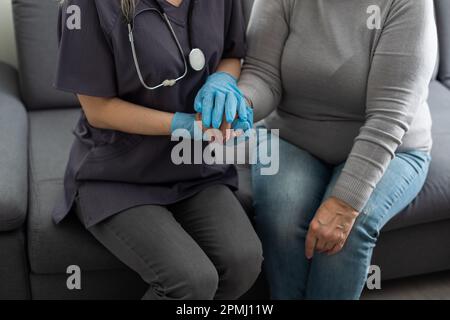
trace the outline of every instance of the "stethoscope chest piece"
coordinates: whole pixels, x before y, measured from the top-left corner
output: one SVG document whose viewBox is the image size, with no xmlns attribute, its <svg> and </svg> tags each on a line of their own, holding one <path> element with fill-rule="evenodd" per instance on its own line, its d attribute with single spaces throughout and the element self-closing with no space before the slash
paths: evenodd
<svg viewBox="0 0 450 320">
<path fill-rule="evenodd" d="M 197 48 L 193 48 L 195 49 L 192 49 L 189 55 L 189 61 L 191 66 L 193 70 L 198 71 L 199 71 L 203 70 L 206 64 L 206 59 L 204 54 L 202 50 Z"/>
</svg>

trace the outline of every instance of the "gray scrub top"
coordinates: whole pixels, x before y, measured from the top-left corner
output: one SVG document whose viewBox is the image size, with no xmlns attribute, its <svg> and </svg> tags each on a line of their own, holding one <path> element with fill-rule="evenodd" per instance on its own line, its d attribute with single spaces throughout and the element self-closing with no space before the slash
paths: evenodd
<svg viewBox="0 0 450 320">
<path fill-rule="evenodd" d="M 246 49 L 245 36 L 245 24 L 240 0 L 195 0 L 190 29 L 188 25 L 189 0 L 184 0 L 178 9 L 164 0 L 141 0 L 137 2 L 136 12 L 152 7 L 157 8 L 155 1 L 160 3 L 168 15 L 173 27 L 186 55 L 190 53 L 188 30 L 191 29 L 192 47 L 198 47 L 205 53 L 207 64 L 203 71 L 197 72 L 189 68 L 188 75 L 175 86 L 149 91 L 141 85 L 134 66 L 126 21 L 121 11 L 119 0 L 70 0 L 60 9 L 59 36 L 59 52 L 55 87 L 62 90 L 85 95 L 101 97 L 117 97 L 136 104 L 168 112 L 194 113 L 193 103 L 196 95 L 210 74 L 214 73 L 222 58 L 244 58 Z M 56 223 L 62 221 L 71 210 L 75 197 L 78 193 L 85 226 L 90 227 L 119 212 L 140 205 L 168 205 L 189 197 L 213 184 L 225 184 L 234 189 L 238 187 L 236 167 L 225 165 L 175 165 L 171 160 L 171 152 L 176 143 L 167 136 L 141 136 L 110 130 L 102 130 L 90 126 L 83 111 L 74 131 L 75 138 L 66 171 L 64 182 L 64 192 L 54 209 L 53 216 Z M 148 11 L 136 17 L 134 28 L 135 44 L 145 82 L 150 85 L 159 84 L 165 79 L 177 77 L 183 73 L 184 67 L 179 51 L 167 25 L 159 15 Z M 81 10 L 81 29 L 69 29 L 66 23 L 71 14 L 66 13 L 69 5 L 77 5 Z"/>
</svg>

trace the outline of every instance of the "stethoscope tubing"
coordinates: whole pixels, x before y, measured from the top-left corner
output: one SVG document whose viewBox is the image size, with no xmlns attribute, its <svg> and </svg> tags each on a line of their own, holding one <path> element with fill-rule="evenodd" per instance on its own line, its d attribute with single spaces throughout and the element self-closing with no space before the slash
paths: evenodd
<svg viewBox="0 0 450 320">
<path fill-rule="evenodd" d="M 169 79 L 165 80 L 160 84 L 156 86 L 149 86 L 145 83 L 140 67 L 139 61 L 137 55 L 134 39 L 133 32 L 133 28 L 130 23 L 128 24 L 129 38 L 131 45 L 132 53 L 135 66 L 139 79 L 142 85 L 148 90 L 155 90 L 162 87 L 169 87 L 175 85 L 179 81 L 185 78 L 188 72 L 188 67 L 187 62 L 184 51 L 174 30 L 166 13 L 158 10 L 154 8 L 149 8 L 140 11 L 134 16 L 133 21 L 140 14 L 144 12 L 150 11 L 157 12 L 166 23 L 175 41 L 181 56 L 182 56 L 184 67 L 184 73 L 176 79 Z"/>
<path fill-rule="evenodd" d="M 159 2 L 155 1 L 158 8 L 150 8 L 144 9 L 138 12 L 133 16 L 132 23 L 128 23 L 129 40 L 131 45 L 133 59 L 138 76 L 139 79 L 144 88 L 148 90 L 154 90 L 158 89 L 162 87 L 170 87 L 175 85 L 179 81 L 183 79 L 187 76 L 188 70 L 188 65 L 185 53 L 178 38 L 168 17 L 165 11 Z M 158 13 L 164 21 L 168 27 L 182 57 L 183 62 L 184 66 L 184 71 L 182 75 L 175 79 L 168 79 L 164 80 L 161 84 L 154 86 L 150 86 L 145 83 L 144 78 L 142 74 L 136 50 L 133 32 L 136 17 L 141 14 L 148 11 L 152 11 Z M 188 29 L 189 36 L 189 45 L 192 46 L 191 41 L 191 20 L 193 9 L 193 2 L 196 0 L 191 0 L 189 11 L 189 31 Z"/>
</svg>

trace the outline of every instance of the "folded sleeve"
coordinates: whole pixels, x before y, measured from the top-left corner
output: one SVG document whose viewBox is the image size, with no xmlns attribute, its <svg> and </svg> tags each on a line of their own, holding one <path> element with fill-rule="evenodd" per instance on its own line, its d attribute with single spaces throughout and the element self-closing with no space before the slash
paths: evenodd
<svg viewBox="0 0 450 320">
<path fill-rule="evenodd" d="M 366 120 L 354 142 L 353 148 L 347 160 L 344 168 L 331 195 L 344 201 L 358 211 L 362 211 L 378 183 L 388 167 L 410 126 L 419 108 L 425 108 L 428 94 L 428 87 L 431 79 L 437 56 L 437 35 L 434 17 L 433 1 L 423 0 L 414 1 L 404 0 L 394 0 L 386 20 L 380 39 L 374 55 L 368 80 L 366 108 Z"/>
<path fill-rule="evenodd" d="M 223 53 L 222 58 L 236 58 L 241 59 L 245 57 L 247 47 L 246 44 L 246 38 L 245 34 L 246 28 L 246 22 L 244 17 L 242 1 L 247 1 L 245 0 L 226 0 L 226 5 L 225 6 L 227 14 L 226 13 L 224 44 L 224 49 Z"/>
<path fill-rule="evenodd" d="M 60 18 L 58 27 L 59 41 L 59 47 L 55 85 L 57 89 L 85 95 L 103 97 L 112 97 L 117 96 L 116 74 L 113 51 L 109 36 L 109 30 L 106 31 L 100 20 L 96 2 L 91 0 L 68 0 L 60 7 Z"/>
</svg>

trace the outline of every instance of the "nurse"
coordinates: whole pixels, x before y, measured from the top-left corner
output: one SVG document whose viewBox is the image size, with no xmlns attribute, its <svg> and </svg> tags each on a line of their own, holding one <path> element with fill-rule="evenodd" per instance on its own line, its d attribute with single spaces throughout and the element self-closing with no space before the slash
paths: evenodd
<svg viewBox="0 0 450 320">
<path fill-rule="evenodd" d="M 245 27 L 240 0 L 118 0 L 112 1 L 70 0 L 61 5 L 59 30 L 60 40 L 56 88 L 77 94 L 83 110 L 74 132 L 75 137 L 65 175 L 64 192 L 52 215 L 56 223 L 61 222 L 74 207 L 79 218 L 92 235 L 118 258 L 141 276 L 149 287 L 143 299 L 237 299 L 251 287 L 259 274 L 262 261 L 261 245 L 246 214 L 233 193 L 238 188 L 236 168 L 228 165 L 175 165 L 171 160 L 171 150 L 178 143 L 170 138 L 181 131 L 189 134 L 193 143 L 202 143 L 201 126 L 196 120 L 194 102 L 204 110 L 203 120 L 207 125 L 222 128 L 252 126 L 236 82 L 240 74 L 240 60 L 245 54 Z M 68 28 L 67 20 L 70 16 L 70 6 L 80 8 L 80 28 Z M 228 116 L 222 121 L 212 114 L 214 104 L 226 106 Z"/>
</svg>

